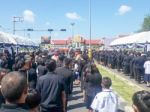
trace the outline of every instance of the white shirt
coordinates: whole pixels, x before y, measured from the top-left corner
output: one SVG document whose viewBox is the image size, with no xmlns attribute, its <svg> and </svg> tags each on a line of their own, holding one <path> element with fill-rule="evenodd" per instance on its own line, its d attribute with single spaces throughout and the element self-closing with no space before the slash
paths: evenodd
<svg viewBox="0 0 150 112">
<path fill-rule="evenodd" d="M 149 60 L 145 62 L 144 65 L 145 70 L 145 74 L 150 74 L 150 61 Z"/>
<path fill-rule="evenodd" d="M 78 64 L 75 64 L 74 66 L 74 70 L 78 70 Z"/>
<path fill-rule="evenodd" d="M 117 112 L 118 104 L 118 99 L 117 95 L 113 93 L 110 89 L 103 89 L 103 91 L 97 94 L 94 99 L 91 105 L 91 107 L 93 110 L 97 110 L 99 112 Z"/>
</svg>

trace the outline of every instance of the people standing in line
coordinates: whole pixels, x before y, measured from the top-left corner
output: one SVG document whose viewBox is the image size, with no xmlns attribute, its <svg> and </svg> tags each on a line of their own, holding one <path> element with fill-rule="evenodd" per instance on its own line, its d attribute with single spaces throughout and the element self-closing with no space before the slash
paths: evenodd
<svg viewBox="0 0 150 112">
<path fill-rule="evenodd" d="M 132 107 L 133 107 L 134 112 L 150 112 L 150 92 L 143 90 L 144 91 L 139 91 L 135 93 L 134 94 L 132 98 L 133 103 Z"/>
<path fill-rule="evenodd" d="M 144 66 L 145 71 L 144 80 L 146 83 L 148 88 L 149 86 L 150 88 L 150 56 L 149 58 L 148 56 L 147 61 L 145 61 Z"/>
<path fill-rule="evenodd" d="M 26 107 L 25 102 L 26 97 L 28 92 L 27 81 L 26 77 L 22 74 L 18 72 L 11 72 L 9 73 L 3 77 L 2 81 L 1 82 L 1 90 L 3 97 L 4 95 L 5 100 L 5 104 L 3 104 L 0 110 L 0 112 L 29 112 L 28 109 L 28 107 Z"/>
<path fill-rule="evenodd" d="M 101 84 L 102 77 L 97 68 L 95 64 L 91 64 L 90 66 L 91 72 L 86 75 L 85 80 L 86 81 L 85 94 L 86 108 L 89 109 L 90 112 L 91 108 L 90 106 L 93 100 L 97 93 L 101 92 L 102 89 Z"/>
<path fill-rule="evenodd" d="M 44 60 L 41 56 L 41 59 L 40 57 L 38 61 L 37 59 L 38 64 L 37 69 L 37 73 L 38 77 L 45 75 L 47 72 L 47 70 L 45 66 Z"/>
<path fill-rule="evenodd" d="M 45 64 L 48 71 L 49 72 L 45 75 L 38 78 L 40 79 L 38 80 L 36 88 L 39 93 L 40 93 L 41 97 L 41 101 L 40 105 L 41 109 L 41 112 L 66 112 L 66 100 L 65 85 L 61 76 L 56 74 L 54 71 L 55 71 L 56 67 L 56 61 L 52 59 L 47 59 L 49 60 L 46 60 Z"/>
<path fill-rule="evenodd" d="M 61 67 L 56 68 L 55 73 L 56 71 L 56 74 L 60 75 L 62 78 L 65 84 L 65 91 L 67 96 L 65 97 L 67 98 L 66 101 L 66 107 L 67 109 L 67 104 L 69 95 L 72 93 L 73 85 L 73 73 L 71 69 L 70 71 L 70 67 L 69 69 L 71 62 L 72 64 L 72 60 L 69 58 L 65 58 L 63 62 L 63 66 Z"/>
<path fill-rule="evenodd" d="M 112 84 L 112 82 L 110 78 L 108 77 L 104 77 L 102 80 L 102 92 L 99 92 L 95 97 L 91 105 L 91 109 L 93 109 L 89 112 L 99 111 L 97 112 L 117 112 L 118 106 L 118 98 L 117 96 L 110 88 Z"/>
<path fill-rule="evenodd" d="M 28 78 L 29 84 L 29 88 L 31 88 L 35 89 L 36 88 L 37 78 L 36 68 L 36 64 L 34 62 L 31 66 L 31 67 L 28 71 Z"/>
<path fill-rule="evenodd" d="M 134 62 L 135 66 L 135 77 L 134 77 L 136 81 L 140 84 L 144 75 L 144 63 L 146 59 L 146 55 L 144 54 L 142 54 L 138 53 L 138 55 L 135 60 L 135 64 Z"/>
</svg>

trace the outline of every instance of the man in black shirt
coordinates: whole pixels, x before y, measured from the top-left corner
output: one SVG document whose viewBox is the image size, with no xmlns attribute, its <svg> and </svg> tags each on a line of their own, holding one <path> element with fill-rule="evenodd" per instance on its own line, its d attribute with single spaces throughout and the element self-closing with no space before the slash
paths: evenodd
<svg viewBox="0 0 150 112">
<path fill-rule="evenodd" d="M 27 81 L 26 77 L 18 72 L 11 72 L 5 76 L 4 77 L 2 80 L 1 85 L 1 90 L 3 97 L 4 95 L 5 100 L 5 104 L 3 104 L 0 110 L 0 112 L 29 112 L 25 106 L 25 101 L 27 94 Z"/>
<path fill-rule="evenodd" d="M 64 61 L 64 66 L 63 67 L 59 67 L 56 69 L 56 73 L 62 77 L 65 84 L 65 86 L 66 90 L 65 88 L 67 97 L 68 99 L 68 95 L 71 94 L 73 86 L 73 74 L 71 70 L 70 71 L 69 67 L 71 63 L 71 59 L 67 58 L 65 58 Z M 66 108 L 67 106 L 67 100 L 66 102 Z"/>
<path fill-rule="evenodd" d="M 41 108 L 41 112 L 64 112 L 66 111 L 65 108 L 66 97 L 64 84 L 62 78 L 58 75 L 54 73 L 54 71 L 56 68 L 56 64 L 55 60 L 49 59 L 47 59 L 45 64 L 48 71 L 49 72 L 45 75 L 40 77 L 37 83 L 37 88 L 36 86 L 37 91 L 41 94 L 41 102 L 40 106 Z"/>
</svg>

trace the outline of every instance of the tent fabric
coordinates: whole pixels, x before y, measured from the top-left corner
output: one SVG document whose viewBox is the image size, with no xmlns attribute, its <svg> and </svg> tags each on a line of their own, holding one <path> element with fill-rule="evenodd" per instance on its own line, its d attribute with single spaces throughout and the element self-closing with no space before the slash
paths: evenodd
<svg viewBox="0 0 150 112">
<path fill-rule="evenodd" d="M 28 46 L 32 46 L 30 47 L 34 46 L 38 46 L 39 45 L 31 40 L 31 39 L 20 36 L 7 33 L 3 32 L 0 31 L 0 44 L 11 44 L 15 45 Z"/>
<path fill-rule="evenodd" d="M 0 43 L 3 44 L 12 44 L 16 45 L 17 44 L 14 38 L 9 34 L 8 33 L 0 32 Z"/>
<path fill-rule="evenodd" d="M 137 33 L 129 36 L 128 36 L 116 39 L 110 43 L 111 46 L 122 45 L 130 44 L 139 43 L 143 44 L 147 42 L 150 42 L 150 31 L 146 32 Z"/>
</svg>

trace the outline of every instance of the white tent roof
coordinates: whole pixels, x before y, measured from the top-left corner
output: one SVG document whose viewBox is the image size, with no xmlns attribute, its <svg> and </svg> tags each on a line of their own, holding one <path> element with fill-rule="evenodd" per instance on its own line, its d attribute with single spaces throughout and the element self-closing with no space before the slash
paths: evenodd
<svg viewBox="0 0 150 112">
<path fill-rule="evenodd" d="M 13 44 L 18 45 L 16 44 L 20 45 L 33 46 L 37 46 L 39 45 L 35 43 L 37 42 L 34 42 L 30 39 L 26 37 L 27 38 L 20 36 L 6 33 L 0 31 L 0 43 L 5 44 Z"/>
<path fill-rule="evenodd" d="M 15 44 L 16 45 L 17 44 L 15 40 L 10 34 L 2 32 L 0 32 L 0 43 L 9 44 Z"/>
<path fill-rule="evenodd" d="M 150 31 L 146 32 L 143 32 L 134 34 L 129 36 L 116 39 L 110 43 L 111 46 L 118 45 L 123 45 L 137 43 L 143 43 L 150 42 Z"/>
</svg>

